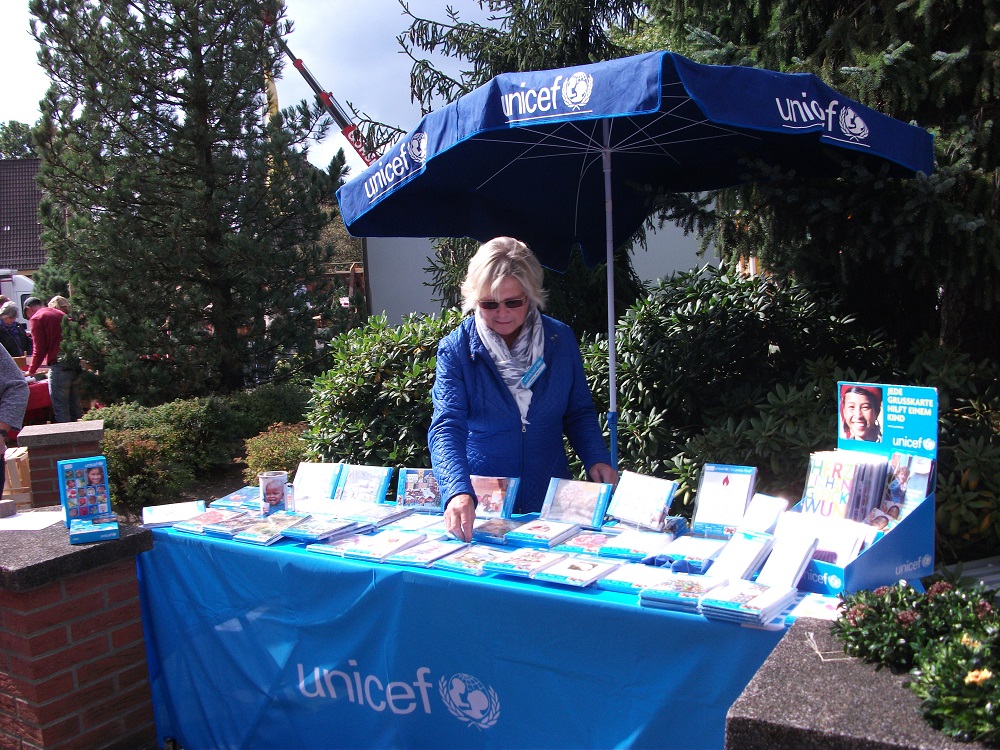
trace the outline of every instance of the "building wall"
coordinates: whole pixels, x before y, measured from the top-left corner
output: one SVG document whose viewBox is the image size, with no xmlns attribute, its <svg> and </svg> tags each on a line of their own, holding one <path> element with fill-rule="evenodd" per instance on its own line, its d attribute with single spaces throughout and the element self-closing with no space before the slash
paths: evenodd
<svg viewBox="0 0 1000 750">
<path fill-rule="evenodd" d="M 430 282 L 431 276 L 423 270 L 434 253 L 430 239 L 404 238 L 366 238 L 365 242 L 365 260 L 371 313 L 386 316 L 390 324 L 398 324 L 405 315 L 416 312 L 429 314 L 440 312 L 440 303 L 431 299 L 433 290 L 425 284 Z M 715 257 L 698 257 L 699 242 L 693 235 L 686 236 L 673 224 L 648 235 L 647 250 L 636 248 L 633 253 L 633 264 L 641 279 L 650 282 L 670 276 L 674 272 L 690 270 L 707 262 L 716 263 Z"/>
</svg>

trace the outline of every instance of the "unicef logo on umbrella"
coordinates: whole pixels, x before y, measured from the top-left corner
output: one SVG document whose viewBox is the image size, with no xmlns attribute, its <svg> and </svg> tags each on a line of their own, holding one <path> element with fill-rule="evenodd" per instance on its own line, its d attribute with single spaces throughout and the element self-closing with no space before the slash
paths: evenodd
<svg viewBox="0 0 1000 750">
<path fill-rule="evenodd" d="M 414 162 L 421 163 L 425 160 L 426 154 L 427 135 L 423 132 L 414 134 L 406 146 L 408 153 Z"/>
<path fill-rule="evenodd" d="M 588 103 L 590 98 L 593 86 L 593 77 L 587 73 L 581 72 L 577 72 L 570 76 L 563 82 L 561 90 L 564 102 L 570 107 L 574 109 L 579 109 Z"/>
<path fill-rule="evenodd" d="M 839 124 L 842 132 L 853 140 L 862 140 L 868 137 L 869 130 L 865 122 L 854 110 L 849 107 L 845 107 L 840 110 L 839 117 Z"/>
<path fill-rule="evenodd" d="M 495 691 L 475 677 L 467 674 L 459 673 L 449 678 L 442 677 L 439 682 L 439 690 L 443 701 L 451 714 L 463 722 L 481 729 L 487 729 L 496 723 L 500 714 L 500 703 Z"/>
</svg>

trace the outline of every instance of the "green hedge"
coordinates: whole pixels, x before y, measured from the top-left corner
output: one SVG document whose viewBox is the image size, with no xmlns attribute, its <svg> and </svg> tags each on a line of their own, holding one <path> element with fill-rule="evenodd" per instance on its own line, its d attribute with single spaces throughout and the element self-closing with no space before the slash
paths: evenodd
<svg viewBox="0 0 1000 750">
<path fill-rule="evenodd" d="M 461 322 L 461 314 L 453 310 L 439 316 L 412 316 L 398 327 L 389 326 L 384 317 L 372 317 L 365 326 L 353 329 L 330 343 L 334 367 L 315 379 L 307 419 L 309 426 L 305 436 L 311 454 L 320 460 L 359 464 L 421 467 L 430 465 L 426 438 L 432 411 L 430 392 L 434 380 L 437 343 Z"/>
<path fill-rule="evenodd" d="M 135 515 L 146 505 L 175 501 L 177 490 L 188 486 L 210 473 L 230 465 L 244 451 L 244 441 L 278 422 L 301 423 L 308 401 L 308 389 L 298 383 L 267 384 L 254 390 L 225 396 L 175 400 L 152 408 L 128 403 L 91 410 L 83 419 L 104 421 L 103 451 L 108 460 L 112 499 L 118 512 Z"/>
</svg>

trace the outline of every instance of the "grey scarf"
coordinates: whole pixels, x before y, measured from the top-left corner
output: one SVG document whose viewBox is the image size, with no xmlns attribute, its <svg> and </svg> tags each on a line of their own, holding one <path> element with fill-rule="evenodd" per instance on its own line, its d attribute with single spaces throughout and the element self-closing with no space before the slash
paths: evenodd
<svg viewBox="0 0 1000 750">
<path fill-rule="evenodd" d="M 517 403 L 523 425 L 528 424 L 527 415 L 532 395 L 531 389 L 523 385 L 521 381 L 529 367 L 538 359 L 542 357 L 544 350 L 544 338 L 541 317 L 537 309 L 531 306 L 521 330 L 516 339 L 513 346 L 509 348 L 501 336 L 487 326 L 478 308 L 475 312 L 475 321 L 477 331 L 506 385 Z"/>
</svg>

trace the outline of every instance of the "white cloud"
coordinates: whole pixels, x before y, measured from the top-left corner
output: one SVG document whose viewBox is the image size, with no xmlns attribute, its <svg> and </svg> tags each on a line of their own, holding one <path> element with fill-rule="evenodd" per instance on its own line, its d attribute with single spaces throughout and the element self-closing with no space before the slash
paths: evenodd
<svg viewBox="0 0 1000 750">
<path fill-rule="evenodd" d="M 410 102 L 409 83 L 410 59 L 401 53 L 395 38 L 409 26 L 397 0 L 286 0 L 287 16 L 294 24 L 293 32 L 286 40 L 294 54 L 302 60 L 319 84 L 345 107 L 350 102 L 376 120 L 408 129 L 416 125 L 420 115 L 419 106 Z M 27 0 L 13 0 L 0 29 L 0 64 L 5 72 L 3 92 L 0 102 L 0 123 L 11 119 L 33 124 L 39 117 L 38 103 L 47 90 L 48 80 L 36 61 L 37 47 L 29 32 L 30 15 Z M 338 148 L 344 148 L 355 175 L 364 165 L 335 127 L 323 143 L 310 147 L 310 160 L 324 169 Z M 284 107 L 313 97 L 312 91 L 292 65 L 288 62 L 281 80 L 277 82 L 279 104 Z M 447 0 L 412 0 L 411 9 L 425 17 L 444 19 Z M 483 14 L 472 0 L 451 1 L 461 9 L 463 18 L 482 18 Z"/>
</svg>

